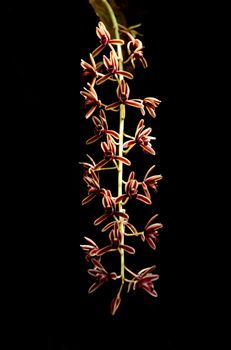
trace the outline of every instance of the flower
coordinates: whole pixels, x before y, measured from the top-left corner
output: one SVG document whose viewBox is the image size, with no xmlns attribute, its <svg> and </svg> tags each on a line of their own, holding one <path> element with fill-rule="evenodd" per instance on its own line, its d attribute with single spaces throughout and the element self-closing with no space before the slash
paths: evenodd
<svg viewBox="0 0 231 350">
<path fill-rule="evenodd" d="M 119 106 L 121 104 L 129 105 L 140 109 L 143 110 L 143 106 L 144 107 L 141 99 L 129 99 L 130 89 L 127 83 L 123 80 L 119 83 L 119 84 L 116 91 L 117 93 L 117 97 L 120 100 L 106 106 L 105 109 L 107 110 L 111 109 L 113 110 Z"/>
<path fill-rule="evenodd" d="M 96 78 L 98 75 L 96 64 L 93 57 L 91 53 L 90 54 L 90 58 L 91 64 L 90 64 L 86 62 L 82 59 L 81 60 L 81 65 L 84 70 L 83 75 L 85 77 L 90 77 L 91 81 L 90 85 L 93 86 L 95 86 L 94 85 Z"/>
<path fill-rule="evenodd" d="M 125 33 L 129 36 L 130 40 L 127 45 L 127 48 L 129 56 L 125 62 L 124 60 L 124 64 L 125 64 L 131 60 L 131 62 L 134 69 L 135 67 L 135 61 L 138 60 L 139 60 L 144 68 L 147 68 L 148 65 L 146 60 L 143 56 L 143 49 L 144 47 L 141 41 L 141 40 L 134 38 L 134 37 L 131 33 L 127 32 Z"/>
<path fill-rule="evenodd" d="M 120 225 L 119 221 L 114 221 L 113 223 L 113 227 L 109 234 L 110 245 L 108 245 L 98 250 L 97 255 L 97 256 L 101 256 L 106 253 L 109 252 L 116 251 L 122 249 L 130 254 L 134 254 L 135 253 L 135 249 L 133 247 L 123 244 L 121 244 L 122 239 L 122 235 L 120 229 Z"/>
<path fill-rule="evenodd" d="M 120 39 L 111 39 L 110 33 L 108 31 L 105 26 L 103 22 L 100 21 L 98 24 L 98 27 L 96 27 L 96 33 L 98 37 L 100 40 L 100 44 L 92 53 L 92 55 L 93 57 L 99 54 L 107 45 L 113 50 L 113 46 L 111 45 L 123 45 L 124 43 L 124 41 Z"/>
<path fill-rule="evenodd" d="M 83 176 L 87 176 L 90 172 L 92 170 L 94 171 L 96 164 L 92 157 L 90 157 L 87 153 L 87 156 L 89 159 L 91 163 L 85 162 L 79 162 L 79 164 L 83 165 L 83 166 L 85 170 Z"/>
<path fill-rule="evenodd" d="M 156 98 L 151 97 L 147 97 L 143 99 L 143 104 L 147 109 L 148 113 L 154 118 L 156 115 L 155 110 L 157 106 L 162 102 Z M 141 111 L 144 116 L 145 114 L 145 112 L 144 107 Z"/>
<path fill-rule="evenodd" d="M 147 292 L 149 294 L 154 297 L 158 297 L 157 293 L 154 288 L 153 282 L 159 279 L 159 275 L 157 274 L 153 274 L 152 271 L 155 270 L 156 266 L 155 265 L 147 268 L 145 268 L 138 272 L 138 274 L 129 282 L 128 287 L 128 292 L 130 291 L 132 284 L 133 286 L 133 290 L 140 288 Z"/>
<path fill-rule="evenodd" d="M 159 235 L 158 230 L 162 228 L 164 226 L 160 223 L 153 223 L 156 219 L 158 215 L 159 214 L 156 214 L 149 220 L 144 229 L 144 231 L 142 235 L 141 236 L 142 241 L 144 241 L 146 240 L 150 247 L 154 250 L 156 249 L 156 244 L 158 241 L 158 237 Z"/>
<path fill-rule="evenodd" d="M 120 196 L 116 198 L 116 203 L 120 202 L 121 201 L 125 201 L 127 198 L 134 199 L 138 200 L 150 205 L 152 203 L 150 199 L 150 198 L 138 193 L 138 187 L 139 183 L 138 182 L 135 178 L 135 173 L 136 172 L 132 171 L 129 176 L 125 186 L 125 194 L 123 194 Z"/>
<path fill-rule="evenodd" d="M 145 120 L 141 119 L 137 126 L 136 133 L 135 131 L 135 136 L 130 139 L 132 140 L 127 141 L 124 143 L 123 148 L 130 148 L 137 144 L 142 148 L 144 152 L 147 152 L 153 155 L 155 155 L 155 152 L 153 148 L 152 147 L 151 142 L 150 144 L 151 139 L 155 139 L 155 138 L 148 135 L 152 132 L 152 128 L 148 127 L 150 128 L 145 129 L 144 121 Z"/>
<path fill-rule="evenodd" d="M 116 203 L 114 198 L 113 198 L 110 190 L 105 190 L 104 195 L 103 193 L 102 203 L 105 211 L 103 215 L 102 215 L 94 221 L 94 225 L 98 225 L 104 221 L 108 218 L 112 216 L 114 216 L 118 217 L 118 216 L 128 219 L 128 215 L 124 212 L 120 212 L 116 210 Z"/>
<path fill-rule="evenodd" d="M 108 134 L 112 136 L 117 139 L 119 139 L 119 135 L 116 131 L 108 129 L 108 126 L 105 113 L 104 110 L 101 109 L 99 113 L 100 115 L 98 119 L 96 116 L 92 116 L 92 120 L 95 126 L 95 135 L 90 138 L 86 141 L 86 144 L 90 144 L 98 140 L 99 139 L 104 135 Z"/>
<path fill-rule="evenodd" d="M 90 107 L 90 108 L 86 114 L 85 117 L 87 119 L 93 114 L 96 109 L 96 108 L 101 106 L 101 102 L 98 98 L 97 94 L 94 88 L 89 84 L 91 83 L 87 83 L 87 84 L 89 88 L 90 89 L 84 88 L 85 91 L 80 91 L 80 93 L 85 99 L 85 107 Z"/>
<path fill-rule="evenodd" d="M 95 257 L 97 252 L 98 252 L 99 248 L 94 241 L 87 237 L 84 237 L 85 239 L 88 243 L 87 245 L 80 245 L 80 246 L 84 251 L 86 254 L 86 256 L 85 257 L 88 262 L 90 261 L 92 257 Z"/>
<path fill-rule="evenodd" d="M 119 70 L 118 64 L 118 60 L 113 50 L 110 53 L 110 59 L 108 59 L 104 54 L 103 59 L 104 65 L 106 68 L 107 74 L 97 80 L 97 85 L 101 84 L 111 77 L 111 76 L 115 74 L 124 76 L 129 79 L 133 79 L 133 75 L 127 71 Z"/>
<path fill-rule="evenodd" d="M 98 195 L 98 194 L 106 192 L 105 191 L 105 189 L 101 188 L 99 183 L 99 179 L 95 173 L 91 168 L 89 172 L 83 176 L 83 179 L 86 183 L 87 184 L 88 196 L 82 200 L 82 205 L 84 205 L 88 203 Z"/>
<path fill-rule="evenodd" d="M 104 159 L 99 162 L 95 167 L 95 170 L 98 170 L 108 163 L 109 161 L 113 161 L 115 162 L 116 160 L 120 161 L 129 166 L 131 163 L 127 158 L 120 156 L 116 155 L 116 147 L 114 143 L 113 144 L 112 139 L 110 135 L 107 135 L 107 142 L 101 142 L 101 147 L 103 151 L 104 155 Z"/>
<path fill-rule="evenodd" d="M 94 263 L 94 268 L 92 269 L 88 269 L 88 273 L 96 279 L 96 283 L 95 281 L 91 286 L 88 291 L 88 293 L 92 293 L 93 292 L 97 289 L 103 284 L 111 280 L 115 280 L 117 277 L 116 273 L 114 272 L 110 272 L 112 273 L 107 272 L 103 266 L 98 260 L 94 259 L 92 259 L 93 265 Z"/>
<path fill-rule="evenodd" d="M 148 189 L 148 187 L 152 188 L 156 193 L 157 191 L 157 182 L 162 179 L 162 175 L 154 175 L 150 176 L 150 175 L 152 171 L 155 167 L 155 165 L 154 165 L 150 167 L 150 168 L 147 172 L 142 183 L 142 185 L 144 192 L 149 199 L 151 197 Z"/>
</svg>

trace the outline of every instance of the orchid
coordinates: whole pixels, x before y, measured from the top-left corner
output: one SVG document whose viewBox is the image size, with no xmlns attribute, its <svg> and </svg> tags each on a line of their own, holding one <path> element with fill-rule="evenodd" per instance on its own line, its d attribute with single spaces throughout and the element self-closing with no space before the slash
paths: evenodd
<svg viewBox="0 0 231 350">
<path fill-rule="evenodd" d="M 89 54 L 90 60 L 81 60 L 80 64 L 83 69 L 83 76 L 87 79 L 86 86 L 79 92 L 84 99 L 85 114 L 83 118 L 83 122 L 89 123 L 89 135 L 84 146 L 91 149 L 85 161 L 80 162 L 83 169 L 83 181 L 84 185 L 82 203 L 85 207 L 90 203 L 92 214 L 94 214 L 94 205 L 101 208 L 95 216 L 89 234 L 84 235 L 85 243 L 80 245 L 85 255 L 85 262 L 92 265 L 87 269 L 88 273 L 94 280 L 88 289 L 89 295 L 106 283 L 118 286 L 110 305 L 111 314 L 115 316 L 125 296 L 123 291 L 142 290 L 157 298 L 157 292 L 154 287 L 154 282 L 159 279 L 159 275 L 154 272 L 155 266 L 145 267 L 138 272 L 133 271 L 127 266 L 137 257 L 138 245 L 134 245 L 134 240 L 140 244 L 147 243 L 147 249 L 151 252 L 156 251 L 159 238 L 159 231 L 164 226 L 157 221 L 158 214 L 152 215 L 149 220 L 141 218 L 137 212 L 139 219 L 135 225 L 133 224 L 134 216 L 129 207 L 133 207 L 136 214 L 136 206 L 147 205 L 147 210 L 152 210 L 152 204 L 157 193 L 157 187 L 163 175 L 152 174 L 156 165 L 151 165 L 145 175 L 140 175 L 132 159 L 127 156 L 131 150 L 141 149 L 143 157 L 139 164 L 142 170 L 146 158 L 157 155 L 152 143 L 155 138 L 152 134 L 152 124 L 145 127 L 146 121 L 142 119 L 129 125 L 129 118 L 137 118 L 132 109 L 127 113 L 129 107 L 139 108 L 141 115 L 145 116 L 146 110 L 154 119 L 156 108 L 161 103 L 159 99 L 153 97 L 139 98 L 131 98 L 127 79 L 135 79 L 135 71 L 129 72 L 139 61 L 144 68 L 148 68 L 147 62 L 143 55 L 144 44 L 136 36 L 140 34 L 135 30 L 139 25 L 131 26 L 127 28 L 118 24 L 116 16 L 110 4 L 105 0 L 102 3 L 105 18 L 113 24 L 109 30 L 101 20 L 96 28 L 96 34 L 100 42 L 98 46 Z M 127 46 L 128 57 L 124 60 L 123 55 L 122 44 Z M 131 136 L 125 133 L 125 124 L 129 126 Z M 112 264 L 107 264 L 108 256 L 115 259 Z M 130 64 L 130 69 L 124 71 L 123 64 Z M 127 40 L 121 40 L 120 35 L 121 31 Z M 113 92 L 117 96 L 111 103 Z M 97 237 L 104 243 L 98 244 Z M 110 84 L 114 89 L 111 94 Z M 114 31 L 115 38 L 110 37 Z M 102 102 L 97 95 L 102 96 Z M 105 90 L 109 85 L 109 91 Z M 146 259 L 144 255 L 142 262 Z M 118 267 L 115 262 L 119 262 Z"/>
</svg>

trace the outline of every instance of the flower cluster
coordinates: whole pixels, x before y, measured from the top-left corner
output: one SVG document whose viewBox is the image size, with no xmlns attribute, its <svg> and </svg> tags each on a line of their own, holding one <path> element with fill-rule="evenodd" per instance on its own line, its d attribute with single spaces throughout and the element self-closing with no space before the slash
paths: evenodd
<svg viewBox="0 0 231 350">
<path fill-rule="evenodd" d="M 91 265 L 87 272 L 93 279 L 93 283 L 88 290 L 90 294 L 106 283 L 120 282 L 120 286 L 111 303 L 111 312 L 114 316 L 121 303 L 123 291 L 130 291 L 140 289 L 146 292 L 151 296 L 156 297 L 157 293 L 155 289 L 154 282 L 159 278 L 159 274 L 153 273 L 155 266 L 143 268 L 137 272 L 132 271 L 127 265 L 126 254 L 135 255 L 134 241 L 140 238 L 140 242 L 146 242 L 148 248 L 156 250 L 159 234 L 162 224 L 157 221 L 158 214 L 154 214 L 145 224 L 139 223 L 141 227 L 136 228 L 130 220 L 126 205 L 129 200 L 135 207 L 137 201 L 151 207 L 153 197 L 158 189 L 158 182 L 162 179 L 162 175 L 153 173 L 155 165 L 152 165 L 140 180 L 134 169 L 127 171 L 133 165 L 128 155 L 131 150 L 140 148 L 145 156 L 156 156 L 152 143 L 155 137 L 151 136 L 152 127 L 145 127 L 145 122 L 143 118 L 147 112 L 152 117 L 156 117 L 156 109 L 160 103 L 159 99 L 152 97 L 134 98 L 130 97 L 130 89 L 127 79 L 133 79 L 134 75 L 122 67 L 130 64 L 134 67 L 140 63 L 145 68 L 149 67 L 143 53 L 144 47 L 142 41 L 136 38 L 137 33 L 134 26 L 127 28 L 119 26 L 120 30 L 127 39 L 127 43 L 119 37 L 112 39 L 110 34 L 103 22 L 99 22 L 95 32 L 100 42 L 96 49 L 89 54 L 90 61 L 81 60 L 81 65 L 86 84 L 80 93 L 84 99 L 85 117 L 91 125 L 93 133 L 86 141 L 86 145 L 98 145 L 100 157 L 97 161 L 91 156 L 87 154 L 88 160 L 80 163 L 83 167 L 83 180 L 85 184 L 86 193 L 82 201 L 83 206 L 94 201 L 96 197 L 100 199 L 102 210 L 99 217 L 94 218 L 92 230 L 100 230 L 107 241 L 104 246 L 99 247 L 91 237 L 85 237 L 86 243 L 81 245 L 85 255 L 86 261 Z M 134 106 L 134 117 L 140 116 L 135 129 L 130 136 L 124 132 L 126 109 Z M 100 175 L 103 171 L 111 171 L 118 172 L 117 193 L 113 193 L 113 189 L 104 184 L 103 179 Z M 120 264 L 117 271 L 112 271 L 104 266 L 104 255 L 110 253 L 120 255 Z M 102 87 L 109 84 L 115 87 L 116 98 L 108 103 L 102 102 L 103 96 Z M 115 131 L 110 122 L 110 113 L 114 119 L 117 111 L 119 126 Z M 124 44 L 127 50 L 127 56 L 124 60 L 121 48 Z M 100 55 L 103 50 L 104 55 Z"/>
</svg>

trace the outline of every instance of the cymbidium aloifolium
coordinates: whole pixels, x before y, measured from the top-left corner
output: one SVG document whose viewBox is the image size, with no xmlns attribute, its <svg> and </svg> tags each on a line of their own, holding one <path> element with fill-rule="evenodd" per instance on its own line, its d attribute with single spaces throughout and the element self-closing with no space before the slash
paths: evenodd
<svg viewBox="0 0 231 350">
<path fill-rule="evenodd" d="M 156 109 L 161 102 L 158 98 L 146 96 L 133 96 L 130 81 L 135 80 L 135 75 L 143 69 L 148 69 L 148 63 L 143 54 L 144 47 L 142 41 L 136 37 L 138 33 L 135 26 L 128 29 L 117 23 L 114 16 L 114 22 L 116 37 L 112 38 L 104 23 L 100 21 L 96 29 L 96 34 L 99 40 L 98 46 L 85 58 L 81 60 L 84 86 L 80 92 L 84 99 L 83 114 L 92 133 L 86 140 L 87 147 L 94 146 L 81 162 L 83 169 L 83 182 L 86 188 L 86 194 L 82 201 L 83 206 L 91 202 L 92 226 L 94 230 L 85 236 L 81 247 L 84 251 L 90 277 L 92 281 L 88 292 L 92 293 L 99 289 L 103 292 L 103 285 L 107 283 L 115 284 L 114 296 L 111 302 L 111 314 L 115 314 L 123 299 L 132 292 L 141 289 L 153 297 L 158 297 L 155 284 L 159 277 L 155 266 L 145 266 L 145 255 L 133 269 L 132 262 L 136 257 L 137 241 L 141 244 L 146 244 L 151 254 L 157 249 L 159 232 L 162 226 L 158 219 L 158 215 L 155 211 L 144 222 L 138 221 L 136 226 L 130 217 L 129 208 L 133 207 L 133 213 L 140 204 L 155 208 L 154 201 L 161 175 L 155 173 L 155 160 L 156 154 L 153 144 L 155 138 L 152 134 L 152 128 L 148 126 L 156 114 Z M 137 152 L 143 155 L 140 159 L 138 172 L 133 166 L 133 157 L 128 156 Z M 105 257 L 109 254 L 113 255 L 119 266 L 108 264 Z M 99 199 L 102 206 L 99 216 L 94 217 L 94 200 L 98 207 Z M 100 247 L 99 234 L 107 237 L 107 243 Z M 126 48 L 127 53 L 125 58 L 123 53 L 122 47 Z M 150 167 L 150 161 L 146 161 L 151 156 L 153 160 Z M 140 177 L 140 169 L 144 169 L 144 173 Z M 141 270 L 137 271 L 136 266 L 142 266 Z M 133 130 L 128 135 L 127 130 Z M 123 40 L 119 37 L 122 33 Z"/>
</svg>

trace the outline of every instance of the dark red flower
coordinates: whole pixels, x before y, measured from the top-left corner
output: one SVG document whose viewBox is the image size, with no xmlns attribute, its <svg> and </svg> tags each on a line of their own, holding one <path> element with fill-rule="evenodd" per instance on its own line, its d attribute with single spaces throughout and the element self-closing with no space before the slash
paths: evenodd
<svg viewBox="0 0 231 350">
<path fill-rule="evenodd" d="M 121 244 L 122 236 L 120 229 L 120 222 L 118 221 L 114 221 L 113 223 L 113 227 L 109 234 L 110 245 L 108 245 L 98 250 L 97 255 L 97 256 L 101 256 L 106 253 L 109 252 L 116 251 L 120 251 L 120 249 L 122 249 L 130 254 L 134 254 L 135 253 L 135 249 L 133 247 L 123 244 Z"/>
<path fill-rule="evenodd" d="M 83 75 L 85 77 L 90 77 L 90 82 L 91 86 L 95 86 L 94 85 L 96 78 L 98 75 L 96 64 L 93 57 L 91 53 L 90 54 L 90 58 L 91 64 L 90 64 L 86 62 L 82 59 L 81 60 L 81 65 L 84 70 Z"/>
<path fill-rule="evenodd" d="M 147 68 L 148 65 L 146 60 L 143 55 L 143 51 L 144 47 L 141 41 L 141 40 L 138 39 L 133 37 L 133 36 L 130 32 L 125 33 L 129 36 L 130 40 L 127 45 L 127 48 L 129 56 L 128 59 L 123 63 L 125 64 L 131 60 L 131 62 L 134 69 L 135 67 L 135 61 L 138 60 L 139 60 L 144 68 Z"/>
<path fill-rule="evenodd" d="M 111 45 L 123 45 L 124 43 L 124 41 L 120 39 L 111 39 L 110 33 L 108 31 L 103 23 L 104 22 L 99 22 L 98 25 L 98 27 L 96 27 L 96 33 L 100 40 L 100 44 L 92 53 L 93 57 L 99 54 L 107 45 L 113 50 L 113 46 Z"/>
<path fill-rule="evenodd" d="M 157 188 L 158 182 L 159 181 L 162 179 L 162 175 L 154 175 L 150 176 L 150 175 L 152 171 L 155 167 L 155 165 L 154 165 L 150 167 L 150 168 L 147 172 L 142 183 L 142 185 L 144 192 L 148 198 L 152 198 L 151 197 L 148 187 L 152 188 L 155 192 L 157 192 Z"/>
<path fill-rule="evenodd" d="M 164 226 L 160 223 L 153 223 L 156 219 L 158 215 L 159 214 L 156 214 L 149 220 L 144 229 L 144 231 L 142 235 L 141 234 L 141 238 L 144 242 L 146 240 L 150 247 L 154 250 L 156 249 L 156 244 L 158 241 L 158 237 L 159 235 L 158 230 L 162 228 Z"/>
<path fill-rule="evenodd" d="M 150 97 L 148 97 L 143 99 L 143 103 L 144 107 L 145 107 L 146 107 L 149 114 L 154 118 L 156 115 L 155 110 L 161 102 L 161 101 L 156 98 Z M 141 111 L 143 115 L 145 115 L 145 111 L 143 107 L 143 109 Z"/>
<path fill-rule="evenodd" d="M 98 170 L 104 166 L 110 161 L 114 161 L 115 162 L 116 160 L 120 161 L 129 166 L 131 163 L 127 158 L 116 155 L 116 146 L 112 139 L 110 135 L 107 135 L 107 142 L 103 142 L 101 143 L 101 147 L 103 151 L 104 155 L 104 159 L 99 162 L 95 167 L 95 170 Z"/>
<path fill-rule="evenodd" d="M 144 121 L 145 120 L 141 119 L 137 126 L 136 132 L 134 137 L 131 137 L 131 140 L 125 142 L 123 146 L 123 148 L 130 148 L 137 144 L 142 148 L 144 152 L 147 152 L 153 155 L 155 155 L 155 153 L 154 149 L 153 149 L 150 141 L 156 138 L 149 136 L 150 132 L 151 134 L 152 128 L 148 127 L 150 128 L 145 129 Z"/>
<path fill-rule="evenodd" d="M 90 107 L 90 108 L 86 114 L 85 117 L 87 119 L 93 114 L 96 109 L 96 108 L 101 106 L 101 102 L 98 98 L 97 94 L 94 88 L 89 83 L 87 84 L 89 88 L 90 89 L 84 88 L 85 91 L 80 91 L 80 93 L 85 99 L 85 107 Z"/>
<path fill-rule="evenodd" d="M 157 293 L 154 288 L 153 282 L 159 279 L 159 275 L 157 274 L 155 274 L 151 273 L 155 270 L 156 266 L 155 265 L 147 268 L 145 268 L 138 272 L 138 274 L 129 282 L 128 287 L 128 292 L 130 291 L 132 284 L 133 286 L 133 290 L 140 288 L 147 292 L 149 294 L 154 297 L 158 297 Z"/>
<path fill-rule="evenodd" d="M 83 177 L 83 179 L 86 183 L 87 184 L 88 196 L 82 200 L 82 205 L 84 205 L 88 203 L 93 199 L 99 194 L 101 193 L 102 195 L 105 191 L 106 190 L 100 187 L 99 179 L 95 173 L 91 168 L 90 171 L 86 174 Z"/>
<path fill-rule="evenodd" d="M 95 116 L 92 117 L 92 120 L 95 126 L 95 135 L 90 138 L 86 141 L 86 144 L 90 144 L 98 140 L 99 139 L 104 135 L 108 134 L 112 136 L 117 139 L 119 139 L 119 135 L 116 131 L 108 129 L 108 126 L 106 118 L 105 112 L 101 109 L 99 113 L 99 118 L 98 118 Z"/>
<path fill-rule="evenodd" d="M 88 262 L 93 258 L 91 257 L 95 257 L 99 249 L 99 248 L 94 241 L 87 237 L 84 237 L 88 244 L 82 245 L 79 246 L 84 250 L 84 251 L 86 255 L 85 257 Z"/>
<path fill-rule="evenodd" d="M 90 172 L 91 170 L 94 171 L 96 164 L 92 157 L 90 157 L 87 153 L 87 156 L 89 159 L 91 163 L 85 162 L 79 162 L 79 164 L 83 165 L 83 166 L 85 170 L 83 176 L 87 176 Z"/>
<path fill-rule="evenodd" d="M 113 110 L 117 108 L 121 104 L 129 105 L 141 109 L 142 111 L 144 107 L 141 99 L 129 99 L 130 91 L 130 89 L 128 85 L 125 81 L 126 80 L 122 80 L 119 84 L 116 91 L 117 93 L 117 97 L 120 100 L 106 106 L 105 109 L 108 110 L 112 109 Z"/>
<path fill-rule="evenodd" d="M 109 273 L 105 270 L 103 266 L 99 261 L 100 260 L 92 259 L 93 265 L 94 263 L 94 268 L 92 269 L 88 269 L 88 273 L 96 279 L 96 283 L 95 281 L 91 286 L 88 291 L 88 293 L 92 293 L 93 292 L 97 289 L 103 284 L 111 280 L 115 280 L 117 277 L 116 273 L 114 272 Z"/>
<path fill-rule="evenodd" d="M 132 171 L 129 176 L 125 186 L 125 194 L 123 194 L 120 196 L 116 198 L 116 203 L 120 202 L 121 201 L 125 201 L 127 198 L 134 199 L 138 200 L 150 205 L 152 203 L 150 199 L 150 198 L 138 193 L 138 188 L 139 184 L 137 180 L 135 178 L 135 173 L 136 172 Z"/>
<path fill-rule="evenodd" d="M 103 193 L 102 203 L 105 211 L 103 215 L 102 215 L 94 221 L 94 225 L 98 225 L 100 224 L 108 218 L 112 216 L 121 217 L 128 219 L 128 215 L 124 212 L 120 212 L 116 210 L 116 205 L 115 198 L 113 198 L 110 190 L 105 190 L 104 195 Z"/>
<path fill-rule="evenodd" d="M 110 59 L 108 58 L 104 55 L 103 58 L 104 65 L 106 68 L 107 74 L 97 80 L 97 85 L 101 84 L 111 77 L 111 76 L 115 74 L 124 76 L 129 79 L 133 79 L 133 75 L 127 71 L 119 70 L 118 61 L 116 54 L 115 55 L 114 51 L 111 51 L 110 54 Z"/>
</svg>

